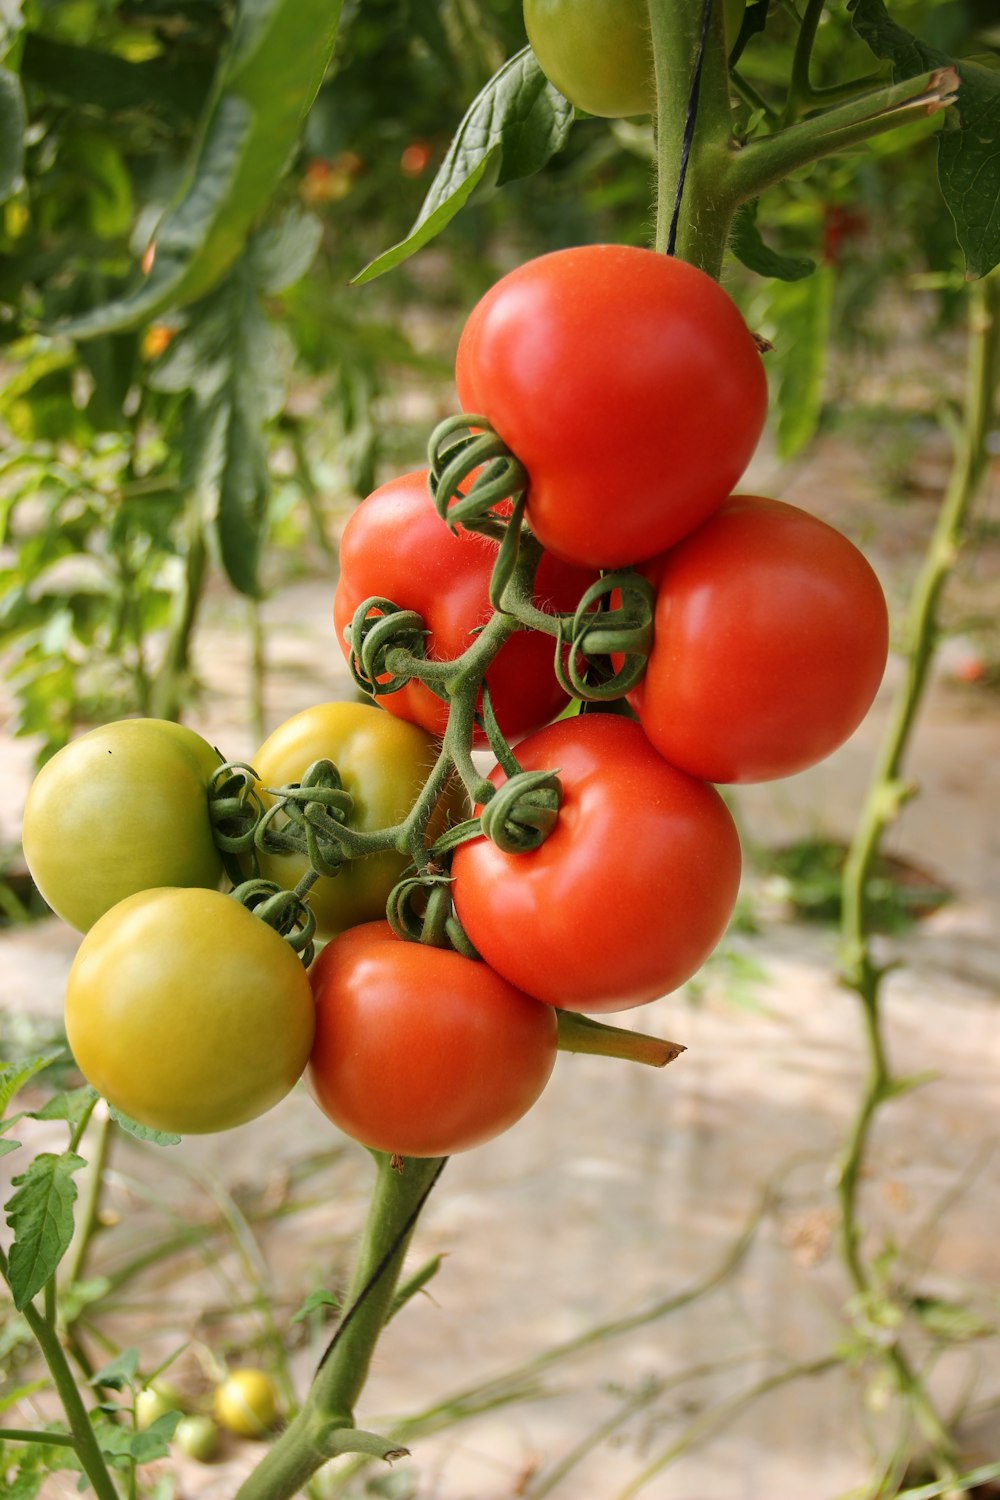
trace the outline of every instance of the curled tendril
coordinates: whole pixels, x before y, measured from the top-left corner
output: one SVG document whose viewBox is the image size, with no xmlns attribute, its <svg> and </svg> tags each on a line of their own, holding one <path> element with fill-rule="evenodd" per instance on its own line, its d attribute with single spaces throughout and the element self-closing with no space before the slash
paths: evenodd
<svg viewBox="0 0 1000 1500">
<path fill-rule="evenodd" d="M 426 631 L 422 618 L 414 611 L 402 609 L 389 600 L 373 596 L 359 605 L 345 634 L 350 644 L 349 666 L 355 681 L 364 692 L 371 696 L 382 696 L 399 690 L 409 681 L 412 673 L 397 674 L 388 666 L 386 658 L 391 649 L 401 649 L 418 658 L 423 656 Z"/>
<path fill-rule="evenodd" d="M 451 949 L 471 959 L 478 960 L 480 956 L 469 940 L 454 912 L 451 895 L 451 878 L 445 871 L 430 869 L 422 873 L 405 877 L 391 890 L 386 909 L 387 920 L 398 937 L 432 946 Z"/>
<path fill-rule="evenodd" d="M 314 955 L 315 916 L 306 902 L 296 892 L 286 890 L 272 882 L 254 878 L 239 885 L 230 894 L 256 916 L 272 927 L 299 956 L 305 967 L 309 966 Z"/>
<path fill-rule="evenodd" d="M 222 856 L 224 867 L 235 884 L 243 880 L 248 873 L 256 874 L 255 834 L 264 812 L 255 771 L 245 763 L 229 762 L 217 767 L 208 782 L 208 807 L 213 839 Z"/>
<path fill-rule="evenodd" d="M 433 430 L 428 444 L 429 488 L 437 510 L 453 531 L 459 525 L 502 541 L 511 523 L 510 518 L 496 514 L 495 507 L 506 501 L 514 502 L 519 521 L 517 502 L 527 489 L 528 477 L 526 470 L 482 415 L 461 414 L 446 419 Z"/>
<path fill-rule="evenodd" d="M 300 782 L 267 791 L 274 800 L 257 825 L 255 836 L 256 847 L 263 852 L 277 854 L 294 852 L 306 854 L 311 868 L 319 875 L 335 876 L 352 853 L 345 829 L 353 809 L 353 799 L 344 787 L 336 766 L 328 760 L 318 760 L 308 767 Z"/>
<path fill-rule="evenodd" d="M 560 621 L 555 657 L 555 673 L 563 689 L 572 696 L 589 702 L 620 698 L 636 686 L 644 674 L 653 638 L 655 592 L 649 581 L 631 570 L 604 575 L 584 593 L 570 622 Z M 612 659 L 621 657 L 617 667 Z"/>
<path fill-rule="evenodd" d="M 555 826 L 562 795 L 562 789 L 556 771 L 520 772 L 507 780 L 484 806 L 480 814 L 481 832 L 501 850 L 508 853 L 527 852 L 539 847 Z"/>
</svg>

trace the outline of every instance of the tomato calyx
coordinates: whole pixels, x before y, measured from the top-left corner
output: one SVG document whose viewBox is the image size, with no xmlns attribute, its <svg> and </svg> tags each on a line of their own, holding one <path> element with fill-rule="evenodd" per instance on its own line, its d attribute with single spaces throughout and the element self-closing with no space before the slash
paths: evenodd
<svg viewBox="0 0 1000 1500">
<path fill-rule="evenodd" d="M 603 702 L 622 698 L 642 680 L 652 645 L 656 594 L 649 581 L 632 570 L 607 573 L 585 592 L 569 622 L 560 621 L 555 658 L 555 673 L 567 693 L 586 702 Z"/>
<path fill-rule="evenodd" d="M 562 788 L 556 771 L 543 770 L 526 772 L 519 770 L 496 790 L 483 807 L 480 816 L 481 832 L 500 849 L 508 853 L 527 852 L 538 848 L 555 827 L 562 798 Z"/>
<path fill-rule="evenodd" d="M 226 873 L 235 885 L 244 879 L 246 857 L 252 858 L 255 834 L 264 810 L 256 785 L 256 776 L 253 768 L 241 762 L 226 762 L 215 770 L 208 782 L 208 808 L 213 840 L 222 858 Z"/>
<path fill-rule="evenodd" d="M 432 864 L 426 871 L 404 878 L 394 887 L 386 906 L 386 917 L 396 936 L 404 940 L 440 948 L 449 948 L 467 958 L 478 961 L 481 957 L 468 938 L 454 911 L 451 895 L 451 876 L 446 870 Z"/>
<path fill-rule="evenodd" d="M 330 760 L 322 759 L 308 766 L 300 781 L 275 789 L 265 789 L 272 802 L 258 822 L 254 838 L 256 849 L 272 854 L 305 853 L 315 875 L 335 876 L 348 859 L 372 851 L 373 839 L 347 827 L 355 803 L 345 788 L 336 766 Z M 379 848 L 385 843 L 379 838 Z"/>
<path fill-rule="evenodd" d="M 284 889 L 274 882 L 253 878 L 236 886 L 229 895 L 259 919 L 274 929 L 301 959 L 307 969 L 314 956 L 315 917 L 304 897 L 305 891 Z M 316 878 L 313 873 L 307 884 Z"/>
<path fill-rule="evenodd" d="M 520 510 L 528 483 L 527 470 L 496 432 L 486 417 L 476 414 L 460 413 L 447 418 L 435 427 L 428 442 L 429 489 L 439 515 L 454 532 L 459 525 L 503 542 L 508 531 L 517 531 L 520 523 Z M 508 501 L 514 509 L 506 513 Z"/>
<path fill-rule="evenodd" d="M 373 596 L 363 601 L 355 611 L 349 628 L 350 652 L 348 666 L 357 685 L 370 696 L 377 697 L 400 691 L 415 675 L 425 681 L 434 676 L 433 665 L 424 662 L 424 643 L 427 633 L 423 620 L 415 611 L 402 609 L 390 600 Z"/>
</svg>

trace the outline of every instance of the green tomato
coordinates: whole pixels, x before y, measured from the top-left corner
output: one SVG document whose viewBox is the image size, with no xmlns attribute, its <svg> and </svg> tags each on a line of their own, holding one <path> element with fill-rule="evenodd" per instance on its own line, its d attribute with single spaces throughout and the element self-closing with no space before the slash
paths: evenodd
<svg viewBox="0 0 1000 1500">
<path fill-rule="evenodd" d="M 29 870 L 44 899 L 62 919 L 84 933 L 117 902 L 142 890 L 166 886 L 217 888 L 223 872 L 222 859 L 214 844 L 208 811 L 207 782 L 221 761 L 217 752 L 191 729 L 166 721 L 133 718 L 99 727 L 64 746 L 40 771 L 28 792 L 21 839 Z"/>
<path fill-rule="evenodd" d="M 273 1382 L 266 1372 L 252 1367 L 232 1371 L 216 1389 L 214 1400 L 214 1415 L 220 1425 L 237 1435 L 247 1437 L 263 1437 L 274 1427 L 278 1416 L 277 1393 Z"/>
<path fill-rule="evenodd" d="M 653 113 L 655 106 L 655 89 L 648 14 L 646 0 L 524 0 L 524 21 L 530 44 L 545 75 L 577 107 L 593 115 L 614 118 Z M 746 0 L 723 0 L 726 43 L 731 48 L 740 27 Z"/>
<path fill-rule="evenodd" d="M 311 762 L 325 758 L 336 765 L 345 788 L 354 801 L 349 827 L 364 832 L 393 826 L 404 820 L 427 780 L 441 747 L 427 731 L 389 714 L 376 705 L 354 702 L 333 702 L 310 707 L 277 727 L 251 760 L 262 787 L 276 788 L 299 781 Z M 327 938 L 351 927 L 384 916 L 387 897 L 408 864 L 407 857 L 392 850 L 350 861 L 334 877 L 320 876 L 307 897 L 315 915 L 319 935 Z M 310 866 L 305 854 L 260 854 L 260 876 L 292 890 Z M 430 825 L 431 838 L 443 830 L 448 813 L 456 820 L 466 815 L 464 797 L 458 788 L 446 795 Z M 264 795 L 265 806 L 273 800 Z"/>
<path fill-rule="evenodd" d="M 141 1431 L 145 1430 L 166 1413 L 180 1410 L 180 1403 L 154 1385 L 143 1389 L 137 1395 L 135 1404 L 136 1426 Z"/>
<path fill-rule="evenodd" d="M 203 1415 L 190 1415 L 182 1418 L 174 1433 L 173 1442 L 177 1449 L 188 1457 L 204 1463 L 210 1462 L 217 1452 L 219 1440 L 219 1431 L 212 1419 Z"/>
<path fill-rule="evenodd" d="M 314 1031 L 314 1011 L 309 981 L 301 962 L 277 932 L 228 895 L 212 890 L 160 889 L 134 894 L 101 917 L 84 937 L 67 980 L 65 1017 L 67 1036 L 77 1064 L 87 1080 L 114 1106 L 143 1125 L 165 1132 L 206 1133 L 239 1126 L 276 1105 L 294 1087 L 308 1060 Z"/>
</svg>

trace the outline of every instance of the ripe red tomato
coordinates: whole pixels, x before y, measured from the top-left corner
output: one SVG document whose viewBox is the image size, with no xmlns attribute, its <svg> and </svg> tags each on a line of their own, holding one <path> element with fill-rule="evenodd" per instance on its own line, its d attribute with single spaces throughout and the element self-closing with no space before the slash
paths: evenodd
<svg viewBox="0 0 1000 1500">
<path fill-rule="evenodd" d="M 648 1002 L 680 985 L 696 971 L 722 936 L 736 902 L 742 859 L 735 825 L 718 792 L 664 762 L 634 721 L 613 715 L 593 714 L 555 723 L 519 745 L 518 760 L 526 770 L 557 769 L 564 794 L 556 826 L 537 850 L 507 855 L 483 837 L 460 846 L 455 855 L 453 895 L 460 922 L 482 957 L 510 982 L 554 1006 L 581 1012 L 615 1011 Z"/>
<path fill-rule="evenodd" d="M 316 1003 L 316 1034 L 306 1080 L 320 1108 L 340 1129 L 369 1148 L 417 1158 L 448 1155 L 482 1143 L 513 1125 L 534 1104 L 549 1078 L 556 1054 L 557 1030 L 555 1014 L 502 979 L 487 966 L 450 951 L 398 939 L 386 922 L 374 922 L 350 929 L 329 942 L 309 970 Z"/>
<path fill-rule="evenodd" d="M 426 653 L 432 659 L 454 659 L 473 643 L 475 632 L 490 620 L 489 582 L 498 547 L 492 539 L 461 529 L 454 535 L 436 512 L 427 487 L 427 471 L 414 471 L 391 481 L 370 494 L 349 518 L 340 545 L 340 576 L 334 599 L 334 619 L 338 640 L 347 655 L 343 632 L 357 608 L 367 597 L 382 597 L 421 614 L 428 631 Z M 522 630 L 503 646 L 486 677 L 494 710 L 504 735 L 516 739 L 555 718 L 567 701 L 553 674 L 554 639 L 538 631 Z M 415 681 L 379 699 L 387 710 L 440 736 L 447 725 L 448 705 L 425 685 Z M 535 602 L 557 610 L 572 610 L 595 575 L 545 557 L 539 568 Z"/>
<path fill-rule="evenodd" d="M 464 410 L 485 416 L 529 472 L 526 519 L 545 547 L 562 559 L 599 567 L 617 567 L 653 557 L 698 525 L 730 494 L 755 449 L 765 418 L 767 391 L 761 356 L 734 303 L 712 278 L 685 262 L 636 247 L 595 244 L 546 254 L 509 272 L 476 304 L 460 338 L 455 373 Z"/>
<path fill-rule="evenodd" d="M 701 527 L 645 570 L 657 588 L 653 646 L 645 676 L 629 697 L 650 740 L 667 760 L 691 774 L 715 782 L 756 782 L 794 774 L 830 754 L 856 729 L 870 706 L 885 669 L 888 641 L 887 609 L 880 584 L 868 561 L 846 537 L 822 521 L 782 501 L 735 495 Z"/>
</svg>

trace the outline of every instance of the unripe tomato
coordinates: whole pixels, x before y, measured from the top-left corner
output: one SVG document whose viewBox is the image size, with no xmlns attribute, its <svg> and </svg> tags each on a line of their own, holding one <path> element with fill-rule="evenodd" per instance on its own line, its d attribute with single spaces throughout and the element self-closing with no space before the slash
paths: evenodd
<svg viewBox="0 0 1000 1500">
<path fill-rule="evenodd" d="M 456 379 L 464 411 L 485 416 L 529 473 L 525 519 L 544 546 L 557 557 L 586 566 L 615 568 L 653 557 L 700 524 L 732 491 L 755 449 L 766 415 L 767 387 L 761 356 L 735 304 L 710 276 L 678 259 L 627 245 L 591 245 L 553 252 L 527 262 L 501 278 L 472 309 L 457 350 Z"/>
<path fill-rule="evenodd" d="M 530 44 L 545 75 L 573 104 L 591 114 L 613 118 L 652 113 L 657 107 L 647 0 L 524 0 L 524 21 Z M 731 49 L 740 28 L 746 0 L 723 0 L 726 46 Z"/>
<path fill-rule="evenodd" d="M 264 1437 L 275 1425 L 278 1415 L 277 1393 L 271 1377 L 264 1371 L 253 1367 L 231 1371 L 215 1390 L 213 1407 L 216 1420 L 229 1431 L 242 1437 Z"/>
<path fill-rule="evenodd" d="M 556 1053 L 557 1029 L 554 1013 L 494 973 L 488 966 L 451 951 L 398 939 L 386 922 L 355 927 L 327 944 L 310 970 L 317 1006 L 317 1030 L 306 1081 L 320 1108 L 342 1131 L 372 1149 L 416 1158 L 448 1155 L 478 1145 L 513 1125 L 539 1097 L 551 1073 Z"/>
<path fill-rule="evenodd" d="M 170 1412 L 181 1410 L 179 1400 L 172 1398 L 170 1394 L 159 1389 L 154 1385 L 141 1390 L 136 1397 L 135 1406 L 136 1425 L 138 1430 L 144 1431 L 160 1418 Z"/>
<path fill-rule="evenodd" d="M 222 758 L 203 738 L 184 726 L 162 720 L 130 719 L 101 726 L 70 742 L 42 767 L 29 790 L 23 818 L 22 843 L 29 870 L 44 899 L 63 920 L 83 932 L 116 903 L 141 890 L 165 886 L 218 887 L 224 869 L 214 844 L 208 810 L 207 783 Z"/>
<path fill-rule="evenodd" d="M 319 759 L 332 760 L 354 802 L 348 826 L 361 832 L 385 828 L 402 822 L 417 799 L 438 756 L 440 746 L 425 730 L 383 711 L 377 705 L 354 702 L 335 702 L 311 706 L 278 726 L 251 759 L 262 786 L 275 788 L 299 781 L 310 764 Z M 389 850 L 349 862 L 333 877 L 321 876 L 307 895 L 321 936 L 328 937 L 349 927 L 384 916 L 387 897 L 408 863 L 408 856 Z M 259 853 L 260 876 L 291 890 L 309 867 L 307 855 Z M 432 839 L 442 832 L 450 815 L 457 822 L 466 815 L 467 803 L 460 785 L 454 785 L 440 803 L 428 831 Z"/>
<path fill-rule="evenodd" d="M 348 520 L 340 545 L 340 575 L 334 599 L 334 620 L 338 640 L 346 655 L 344 632 L 357 608 L 369 597 L 387 598 L 402 609 L 415 610 L 427 625 L 426 654 L 430 659 L 449 660 L 463 653 L 490 618 L 489 584 L 499 545 L 492 539 L 460 528 L 454 535 L 438 514 L 427 489 L 427 471 L 415 471 L 388 482 L 366 498 Z M 485 677 L 500 730 L 513 740 L 552 720 L 568 702 L 553 673 L 554 642 L 540 631 L 520 630 L 503 645 Z M 414 680 L 379 700 L 390 713 L 420 725 L 433 734 L 443 734 L 448 718 L 448 705 L 428 687 Z M 595 574 L 543 557 L 536 578 L 536 604 L 556 610 L 573 610 Z"/>
<path fill-rule="evenodd" d="M 512 984 L 552 1006 L 578 1012 L 610 1012 L 646 1003 L 678 987 L 698 969 L 721 938 L 734 908 L 742 870 L 739 840 L 731 815 L 716 790 L 665 763 L 633 719 L 598 713 L 560 721 L 520 744 L 517 755 L 524 770 L 556 770 L 564 793 L 555 827 L 541 845 L 530 852 L 506 853 L 483 836 L 459 846 L 452 861 L 454 906 L 467 936 L 486 961 Z M 499 769 L 490 776 L 499 786 L 504 777 Z"/>
<path fill-rule="evenodd" d="M 306 1065 L 313 1037 L 314 1013 L 308 978 L 297 956 L 278 934 L 230 896 L 210 890 L 160 889 L 134 894 L 102 916 L 82 940 L 67 981 L 65 1019 L 68 1040 L 78 1067 L 90 1084 L 113 1105 L 139 1123 L 163 1132 L 207 1133 L 241 1125 L 276 1105 L 291 1090 Z"/>
<path fill-rule="evenodd" d="M 207 1416 L 195 1414 L 183 1417 L 175 1430 L 172 1440 L 177 1449 L 188 1457 L 204 1463 L 210 1462 L 218 1451 L 219 1433 L 216 1424 Z"/>
<path fill-rule="evenodd" d="M 695 532 L 644 569 L 657 589 L 653 644 L 644 678 L 629 697 L 652 743 L 668 761 L 693 775 L 718 783 L 765 781 L 799 772 L 830 754 L 857 728 L 874 699 L 885 668 L 888 645 L 888 611 L 879 581 L 866 559 L 845 536 L 817 518 L 786 503 L 754 496 L 734 496 Z"/>
</svg>

